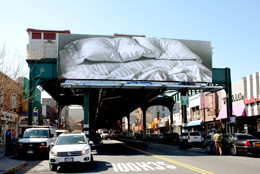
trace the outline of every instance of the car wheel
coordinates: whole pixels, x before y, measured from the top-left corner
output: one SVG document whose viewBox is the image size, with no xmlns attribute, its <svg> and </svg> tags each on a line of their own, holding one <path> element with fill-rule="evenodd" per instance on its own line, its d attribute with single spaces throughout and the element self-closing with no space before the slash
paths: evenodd
<svg viewBox="0 0 260 174">
<path fill-rule="evenodd" d="M 206 152 L 208 153 L 212 153 L 211 147 L 208 143 L 206 146 Z"/>
<path fill-rule="evenodd" d="M 239 153 L 237 153 L 237 149 L 235 145 L 233 145 L 230 150 L 231 155 L 235 156 Z"/>
<path fill-rule="evenodd" d="M 49 164 L 49 167 L 51 171 L 57 171 L 57 165 L 55 164 Z"/>
</svg>

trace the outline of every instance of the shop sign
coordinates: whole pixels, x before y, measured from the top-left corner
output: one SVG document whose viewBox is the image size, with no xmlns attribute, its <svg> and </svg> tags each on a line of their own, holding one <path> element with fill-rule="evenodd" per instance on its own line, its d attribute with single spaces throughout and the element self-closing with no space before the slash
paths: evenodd
<svg viewBox="0 0 260 174">
<path fill-rule="evenodd" d="M 245 105 L 246 104 L 252 104 L 256 102 L 259 102 L 260 100 L 260 95 L 257 95 L 256 99 L 255 97 L 248 98 L 250 99 L 246 98 L 243 99 Z"/>
<path fill-rule="evenodd" d="M 244 95 L 241 93 L 237 93 L 239 94 L 233 94 L 232 97 L 232 102 L 234 102 L 239 101 L 244 99 Z M 222 99 L 225 105 L 226 103 L 226 97 L 222 98 Z"/>
</svg>

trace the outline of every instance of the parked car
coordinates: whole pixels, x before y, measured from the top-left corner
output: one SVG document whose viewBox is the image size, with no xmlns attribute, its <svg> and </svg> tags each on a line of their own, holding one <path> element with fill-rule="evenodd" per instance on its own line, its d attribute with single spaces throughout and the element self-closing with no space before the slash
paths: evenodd
<svg viewBox="0 0 260 174">
<path fill-rule="evenodd" d="M 198 132 L 190 132 L 186 133 L 182 133 L 182 135 L 180 137 L 180 143 L 182 143 L 182 136 L 187 136 L 188 140 L 188 143 L 192 145 L 200 145 L 202 140 L 202 137 L 200 133 Z"/>
<path fill-rule="evenodd" d="M 227 134 L 223 135 L 222 145 L 223 153 L 227 154 L 236 155 L 237 155 L 242 152 L 249 152 L 256 156 L 259 154 L 260 154 L 260 140 L 255 138 L 253 135 L 241 133 L 236 133 L 234 134 Z M 212 154 L 212 141 L 207 141 L 206 150 L 206 152 L 211 152 Z"/>
<path fill-rule="evenodd" d="M 178 133 L 172 132 L 174 133 L 165 133 L 163 137 L 163 143 L 170 144 L 174 144 L 172 143 L 178 144 L 179 143 L 179 139 L 180 137 Z"/>
<path fill-rule="evenodd" d="M 164 137 L 165 136 L 161 133 L 156 133 L 158 134 L 154 134 L 154 141 L 157 142 L 162 142 Z"/>
<path fill-rule="evenodd" d="M 206 148 L 206 146 L 208 142 L 208 141 L 212 141 L 211 136 L 212 135 L 210 135 L 206 136 L 203 140 L 202 138 L 201 144 L 201 148 Z"/>
<path fill-rule="evenodd" d="M 56 137 L 56 133 L 53 127 L 36 127 L 32 128 L 27 128 L 24 133 L 22 138 L 18 140 L 18 149 L 17 147 L 18 154 L 21 158 L 22 157 L 29 155 L 41 155 L 43 154 L 47 156 L 49 153 L 51 145 L 51 143 L 55 142 L 57 135 Z"/>
<path fill-rule="evenodd" d="M 91 145 L 92 149 L 96 149 L 102 145 L 103 143 L 102 137 L 101 137 L 100 133 L 94 133 L 90 134 L 90 137 L 89 138 L 91 142 L 92 140 L 93 144 Z"/>
<path fill-rule="evenodd" d="M 102 134 L 102 138 L 106 140 L 107 139 L 112 137 L 110 133 L 108 131 L 104 131 Z"/>
<path fill-rule="evenodd" d="M 88 142 L 86 137 L 84 133 L 80 132 L 73 132 L 75 133 L 62 134 L 58 137 L 56 142 L 52 144 L 52 148 L 49 155 L 49 166 L 51 171 L 56 171 L 58 166 L 67 165 L 73 163 L 79 163 L 83 164 L 87 163 L 88 164 L 92 164 L 93 160 L 93 157 L 91 153 L 91 144 L 93 144 L 92 140 Z"/>
</svg>

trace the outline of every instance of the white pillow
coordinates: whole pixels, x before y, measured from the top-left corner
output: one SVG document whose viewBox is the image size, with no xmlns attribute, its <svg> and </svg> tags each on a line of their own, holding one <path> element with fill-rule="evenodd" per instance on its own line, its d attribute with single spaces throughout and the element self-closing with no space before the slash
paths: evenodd
<svg viewBox="0 0 260 174">
<path fill-rule="evenodd" d="M 141 46 L 145 48 L 145 51 L 143 55 L 144 57 L 153 58 L 157 58 L 162 54 L 163 50 L 161 50 L 160 45 L 160 40 L 156 38 L 137 37 L 134 37 L 134 38 Z"/>
<path fill-rule="evenodd" d="M 133 60 L 138 59 L 143 56 L 144 49 L 139 45 L 131 38 L 105 38 L 101 37 L 99 38 L 91 38 L 81 39 L 68 44 L 64 46 L 66 49 L 70 49 L 73 53 L 74 54 L 73 59 L 76 64 L 80 64 L 84 62 L 85 59 L 90 61 L 94 61 L 119 62 L 124 62 Z"/>
<path fill-rule="evenodd" d="M 73 59 L 76 64 L 80 64 L 84 62 L 85 59 L 92 61 L 107 61 L 116 62 L 121 60 L 121 58 L 118 52 L 114 49 L 115 45 L 115 43 L 113 39 L 99 37 L 101 38 L 89 38 L 77 40 L 71 43 L 66 45 L 65 48 L 73 50 L 74 54 L 74 55 Z"/>
<path fill-rule="evenodd" d="M 138 59 L 144 55 L 145 49 L 138 44 L 133 38 L 125 38 L 123 37 L 119 38 L 120 37 L 112 39 L 114 40 L 116 45 L 116 49 L 120 55 L 121 57 L 121 61 L 124 62 Z"/>
<path fill-rule="evenodd" d="M 144 47 L 146 51 L 143 56 L 146 57 L 160 59 L 171 59 L 175 60 L 178 59 L 182 60 L 186 59 L 195 60 L 201 63 L 202 61 L 200 57 L 195 54 L 187 48 L 184 44 L 179 41 L 171 39 L 148 38 L 144 37 L 135 37 L 134 39 L 142 46 Z"/>
<path fill-rule="evenodd" d="M 164 50 L 162 54 L 160 55 L 158 59 L 178 59 L 182 60 L 187 59 L 194 59 L 199 62 L 202 63 L 202 61 L 200 57 L 195 54 L 187 47 L 182 43 L 179 41 L 172 39 L 160 39 L 160 46 L 162 50 Z"/>
</svg>

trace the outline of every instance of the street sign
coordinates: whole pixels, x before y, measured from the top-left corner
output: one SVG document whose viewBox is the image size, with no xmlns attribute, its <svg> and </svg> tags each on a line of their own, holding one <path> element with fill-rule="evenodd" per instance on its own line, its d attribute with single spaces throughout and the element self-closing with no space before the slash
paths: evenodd
<svg viewBox="0 0 260 174">
<path fill-rule="evenodd" d="M 189 97 L 187 96 L 181 96 L 181 105 L 189 105 Z"/>
<path fill-rule="evenodd" d="M 229 118 L 229 123 L 232 124 L 236 124 L 236 115 L 231 115 Z"/>
</svg>

